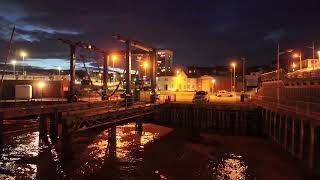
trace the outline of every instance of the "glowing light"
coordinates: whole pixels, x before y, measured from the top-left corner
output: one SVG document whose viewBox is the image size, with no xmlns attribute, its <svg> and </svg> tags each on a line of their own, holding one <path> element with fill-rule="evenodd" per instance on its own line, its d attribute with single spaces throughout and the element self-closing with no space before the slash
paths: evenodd
<svg viewBox="0 0 320 180">
<path fill-rule="evenodd" d="M 39 83 L 38 81 L 38 85 L 37 83 L 38 88 L 43 89 L 45 86 L 45 82 L 41 81 Z"/>
<path fill-rule="evenodd" d="M 17 62 L 16 60 L 12 60 L 11 62 L 14 66 Z"/>
<path fill-rule="evenodd" d="M 296 68 L 296 64 L 294 62 L 292 65 L 293 68 Z"/>
<path fill-rule="evenodd" d="M 146 61 L 144 61 L 143 65 L 145 68 L 148 67 L 148 62 Z"/>
<path fill-rule="evenodd" d="M 115 61 L 118 59 L 117 55 L 112 55 L 112 60 Z"/>
<path fill-rule="evenodd" d="M 317 52 L 319 57 L 320 57 L 320 50 Z"/>
<path fill-rule="evenodd" d="M 292 56 L 295 58 L 301 57 L 300 56 L 300 55 L 296 53 Z"/>
<path fill-rule="evenodd" d="M 25 51 L 21 51 L 20 56 L 24 58 L 25 56 L 26 58 L 27 54 Z"/>
<path fill-rule="evenodd" d="M 230 64 L 232 65 L 230 66 L 235 67 L 236 65 L 236 63 L 234 62 Z"/>
<path fill-rule="evenodd" d="M 212 82 L 213 85 L 216 81 L 215 79 L 212 79 L 211 83 Z"/>
<path fill-rule="evenodd" d="M 181 71 L 177 70 L 176 73 L 179 74 L 180 72 Z"/>
<path fill-rule="evenodd" d="M 59 72 L 61 69 L 60 65 L 58 68 Z"/>
</svg>

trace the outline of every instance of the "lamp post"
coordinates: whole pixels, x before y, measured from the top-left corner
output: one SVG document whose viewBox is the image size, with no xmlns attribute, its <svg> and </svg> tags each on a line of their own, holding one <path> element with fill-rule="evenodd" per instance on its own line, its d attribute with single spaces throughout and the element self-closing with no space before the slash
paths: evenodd
<svg viewBox="0 0 320 180">
<path fill-rule="evenodd" d="M 23 71 L 21 72 L 23 72 L 23 76 L 27 75 L 26 74 L 26 72 L 24 70 L 24 62 L 25 58 L 27 55 L 28 54 L 24 51 L 21 51 L 20 56 L 22 57 L 23 65 L 22 63 L 23 67 Z"/>
<path fill-rule="evenodd" d="M 320 66 L 320 49 L 317 53 L 318 55 L 318 64 L 317 62 L 319 68 Z"/>
<path fill-rule="evenodd" d="M 302 67 L 302 53 L 300 50 L 299 54 L 297 53 L 292 56 L 295 58 L 299 58 L 299 65 L 300 67 L 299 68 L 301 71 Z"/>
<path fill-rule="evenodd" d="M 245 65 L 246 59 L 245 58 L 241 58 L 243 62 L 243 70 L 242 74 L 243 78 L 242 76 L 243 80 L 243 92 L 244 94 L 246 90 L 245 81 Z"/>
<path fill-rule="evenodd" d="M 296 66 L 297 65 L 293 62 L 292 66 L 293 70 L 294 72 L 296 67 Z"/>
<path fill-rule="evenodd" d="M 216 80 L 214 79 L 212 79 L 211 83 L 212 81 L 212 94 L 214 94 L 215 90 L 215 84 Z"/>
<path fill-rule="evenodd" d="M 112 64 L 114 69 L 114 64 L 117 59 L 117 56 L 116 55 L 112 55 Z M 114 71 L 113 77 L 114 83 L 116 81 L 114 77 L 115 77 L 115 73 Z"/>
<path fill-rule="evenodd" d="M 102 83 L 102 74 L 100 72 L 99 75 L 100 83 Z"/>
<path fill-rule="evenodd" d="M 59 65 L 58 70 L 58 74 L 60 78 L 60 75 L 61 67 Z"/>
<path fill-rule="evenodd" d="M 114 64 L 117 59 L 117 56 L 116 55 L 112 55 L 113 67 L 114 69 Z"/>
<path fill-rule="evenodd" d="M 231 63 L 231 65 L 233 68 L 233 76 L 234 74 L 233 81 L 234 81 L 233 90 L 235 93 L 236 89 L 236 84 L 235 77 L 236 79 L 235 74 L 236 74 L 235 71 L 236 63 L 232 62 L 234 63 Z"/>
<path fill-rule="evenodd" d="M 144 67 L 144 74 L 146 78 L 147 69 L 148 65 L 148 62 L 146 61 L 145 60 L 143 65 Z"/>
<path fill-rule="evenodd" d="M 40 83 L 39 81 L 37 85 L 41 92 L 41 101 L 42 103 L 43 95 L 43 88 L 45 87 L 45 83 L 42 81 L 40 81 Z"/>
<path fill-rule="evenodd" d="M 17 62 L 14 60 L 11 61 L 11 62 L 13 66 L 13 73 L 14 77 L 16 73 L 15 70 L 15 66 Z"/>
</svg>

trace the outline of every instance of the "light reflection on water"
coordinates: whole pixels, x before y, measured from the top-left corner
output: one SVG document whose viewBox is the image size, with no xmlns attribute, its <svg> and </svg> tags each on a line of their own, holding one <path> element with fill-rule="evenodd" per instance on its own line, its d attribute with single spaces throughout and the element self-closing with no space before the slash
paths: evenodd
<svg viewBox="0 0 320 180">
<path fill-rule="evenodd" d="M 84 174 L 93 173 L 97 171 L 108 161 L 112 161 L 112 163 L 122 163 L 120 170 L 129 172 L 130 171 L 134 171 L 136 168 L 134 164 L 142 161 L 142 157 L 138 157 L 140 156 L 135 153 L 134 155 L 130 153 L 137 151 L 141 153 L 143 152 L 144 145 L 160 137 L 160 133 L 156 132 L 149 132 L 148 128 L 144 128 L 144 130 L 140 135 L 135 129 L 135 123 L 125 125 L 116 127 L 115 143 L 109 142 L 108 139 L 109 134 L 108 130 L 102 131 L 99 135 L 95 137 L 92 143 L 88 145 L 86 149 L 81 153 L 80 157 L 81 165 L 79 173 Z M 126 163 L 130 164 L 129 166 L 125 166 Z M 146 123 L 144 126 L 148 126 Z"/>
<path fill-rule="evenodd" d="M 208 166 L 212 173 L 211 175 L 212 179 L 225 180 L 240 180 L 251 179 L 255 179 L 254 177 L 250 177 L 249 173 L 247 173 L 248 166 L 246 164 L 242 156 L 233 154 L 225 154 L 225 156 L 221 158 L 220 162 L 210 161 Z"/>
<path fill-rule="evenodd" d="M 160 126 L 149 124 L 144 124 L 143 132 L 139 133 L 135 130 L 135 123 L 115 127 L 115 131 L 113 131 L 106 130 L 94 135 L 91 135 L 93 139 L 90 139 L 85 145 L 83 149 L 74 149 L 78 162 L 72 165 L 71 169 L 64 169 L 60 160 L 59 154 L 55 149 L 51 149 L 50 157 L 55 161 L 56 169 L 51 169 L 47 171 L 57 171 L 61 176 L 74 179 L 82 179 L 89 175 L 89 176 L 97 174 L 102 177 L 114 177 L 114 173 L 118 176 L 114 179 L 130 179 L 140 177 L 144 170 L 141 166 L 145 145 L 159 138 L 166 133 L 162 132 Z M 6 140 L 3 149 L 2 160 L 0 160 L 0 179 L 35 179 L 37 175 L 37 171 L 40 167 L 37 168 L 37 160 L 34 159 L 41 154 L 42 149 L 39 145 L 39 132 L 30 132 L 22 135 L 11 137 Z M 243 157 L 235 154 L 220 154 L 213 159 L 208 158 L 204 163 L 207 164 L 207 168 L 203 168 L 199 167 L 199 177 L 204 177 L 200 174 L 209 174 L 207 179 L 230 180 L 237 180 L 252 179 L 247 172 L 248 167 L 245 162 Z M 167 180 L 166 176 L 158 171 L 154 172 L 159 175 L 160 179 Z M 109 141 L 113 138 L 109 134 L 115 132 L 114 137 L 115 142 Z M 19 162 L 27 157 L 30 160 Z M 113 175 L 101 175 L 109 173 L 113 173 Z"/>
<path fill-rule="evenodd" d="M 37 168 L 37 164 L 25 163 L 18 162 L 25 158 L 30 158 L 28 159 L 36 158 L 40 149 L 39 146 L 39 132 L 32 132 L 20 135 L 8 137 L 4 142 L 2 157 L 0 161 L 0 167 L 2 172 L 0 172 L 0 179 L 14 179 L 14 177 L 17 179 L 32 179 L 36 178 Z"/>
</svg>

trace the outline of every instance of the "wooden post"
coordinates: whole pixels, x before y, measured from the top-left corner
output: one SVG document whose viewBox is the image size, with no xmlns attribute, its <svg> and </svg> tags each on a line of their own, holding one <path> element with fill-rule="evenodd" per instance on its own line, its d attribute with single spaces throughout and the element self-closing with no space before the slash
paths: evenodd
<svg viewBox="0 0 320 180">
<path fill-rule="evenodd" d="M 300 160 L 303 160 L 303 150 L 304 136 L 304 126 L 302 118 L 300 121 L 300 146 L 299 150 L 300 148 L 299 152 L 299 156 Z"/>
<path fill-rule="evenodd" d="M 46 114 L 42 114 L 40 115 L 39 124 L 39 136 L 40 142 L 42 142 L 46 143 L 48 139 L 47 138 L 47 116 Z"/>
<path fill-rule="evenodd" d="M 310 137 L 309 152 L 309 159 L 308 161 L 309 169 L 313 169 L 314 167 L 314 143 L 315 139 L 314 138 L 315 130 L 312 124 L 310 124 Z"/>
<path fill-rule="evenodd" d="M 272 138 L 272 131 L 271 133 L 272 127 L 271 129 L 272 125 L 272 111 L 270 111 L 269 114 L 269 120 L 268 118 L 269 124 L 269 132 L 268 130 L 270 138 Z"/>
<path fill-rule="evenodd" d="M 72 160 L 72 136 L 71 131 L 72 131 L 71 127 L 72 123 L 72 120 L 68 118 L 69 119 L 62 119 L 62 148 L 61 155 L 62 161 L 68 162 L 66 161 Z"/>
<path fill-rule="evenodd" d="M 109 158 L 112 160 L 116 159 L 116 126 L 113 126 L 109 128 L 108 131 L 108 135 L 109 151 Z"/>
<path fill-rule="evenodd" d="M 288 125 L 287 127 L 288 119 L 287 121 L 288 117 L 286 116 L 285 115 L 284 122 L 284 142 L 283 146 L 286 152 L 288 147 L 287 148 L 287 143 L 288 129 Z"/>
<path fill-rule="evenodd" d="M 292 127 L 291 133 L 292 131 L 291 138 L 291 152 L 294 157 L 295 155 L 295 149 L 294 151 L 295 147 L 294 149 L 295 143 L 295 119 L 296 118 L 292 117 L 292 125 L 291 129 Z"/>
<path fill-rule="evenodd" d="M 272 117 L 273 119 L 273 125 L 272 123 L 273 127 L 273 133 L 272 131 L 273 136 L 274 137 L 272 137 L 275 142 L 277 142 L 276 134 L 276 130 L 277 116 L 277 112 L 274 112 L 274 116 Z"/>
<path fill-rule="evenodd" d="M 0 112 L 0 155 L 2 155 L 3 143 L 4 145 L 3 140 L 3 135 L 4 127 L 3 129 L 4 114 L 3 112 Z"/>
<path fill-rule="evenodd" d="M 280 113 L 279 114 L 279 124 L 278 129 L 279 127 L 278 132 L 278 140 L 280 145 L 282 145 L 282 137 L 281 139 L 283 130 L 282 128 L 282 124 L 283 122 L 282 121 L 282 117 Z"/>
<path fill-rule="evenodd" d="M 50 118 L 50 129 L 49 134 L 50 132 L 50 138 L 52 142 L 57 142 L 58 138 L 58 123 L 61 119 L 61 114 L 62 116 L 61 112 L 56 112 L 52 114 Z"/>
<path fill-rule="evenodd" d="M 136 129 L 137 133 L 141 135 L 142 133 L 143 128 L 142 121 L 142 117 L 138 117 L 136 123 Z"/>
</svg>

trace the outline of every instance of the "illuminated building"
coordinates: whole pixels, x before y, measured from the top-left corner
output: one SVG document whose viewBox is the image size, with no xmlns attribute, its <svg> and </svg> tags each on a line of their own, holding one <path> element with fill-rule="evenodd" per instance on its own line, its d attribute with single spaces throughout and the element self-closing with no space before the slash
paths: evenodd
<svg viewBox="0 0 320 180">
<path fill-rule="evenodd" d="M 170 50 L 158 50 L 157 55 L 157 76 L 161 75 L 159 74 L 169 75 L 170 71 L 171 72 L 173 64 L 173 52 Z"/>
<path fill-rule="evenodd" d="M 195 91 L 197 88 L 197 80 L 196 78 L 188 77 L 184 71 L 183 70 L 179 70 L 179 71 L 167 73 L 167 75 L 165 75 L 157 77 L 157 88 L 158 90 L 169 91 Z"/>
</svg>

